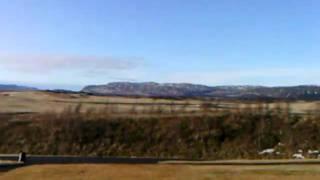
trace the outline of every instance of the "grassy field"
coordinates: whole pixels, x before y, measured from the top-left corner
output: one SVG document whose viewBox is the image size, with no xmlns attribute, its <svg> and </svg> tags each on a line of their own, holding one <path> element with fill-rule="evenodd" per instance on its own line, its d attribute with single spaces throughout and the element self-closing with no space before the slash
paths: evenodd
<svg viewBox="0 0 320 180">
<path fill-rule="evenodd" d="M 201 116 L 184 119 L 173 117 L 174 121 L 163 121 L 162 116 L 152 121 L 140 119 L 138 124 L 132 117 L 130 121 L 118 121 L 106 116 L 101 119 L 94 114 L 85 113 L 80 117 L 77 111 L 55 115 L 46 112 L 61 112 L 71 107 L 75 108 L 82 103 L 81 111 L 85 112 L 91 109 L 104 111 L 109 110 L 111 114 L 127 115 L 132 113 L 133 107 L 136 112 L 147 116 L 161 106 L 164 115 L 174 108 L 176 115 L 185 113 L 189 116 L 191 112 L 205 112 L 201 109 L 202 101 L 189 99 L 185 100 L 92 96 L 77 94 L 61 94 L 45 92 L 0 92 L 0 113 L 44 113 L 43 116 L 35 114 L 36 119 L 41 119 L 41 121 L 23 122 L 11 120 L 2 124 L 2 152 L 12 153 L 12 150 L 21 149 L 29 153 L 92 155 L 98 154 L 108 156 L 112 155 L 129 156 L 139 154 L 172 156 L 177 154 L 183 157 L 213 157 L 220 151 L 219 157 L 239 157 L 256 155 L 261 146 L 272 147 L 280 141 L 288 145 L 288 151 L 293 152 L 302 146 L 306 150 L 311 147 L 316 148 L 318 143 L 317 118 L 307 121 L 303 118 L 296 122 L 287 122 L 285 113 L 266 116 L 262 114 L 258 116 L 245 111 L 237 113 L 227 113 L 220 118 L 219 114 L 205 119 Z M 162 164 L 160 165 L 47 165 L 29 166 L 12 170 L 8 172 L 0 172 L 0 179 L 34 180 L 41 179 L 57 180 L 70 179 L 137 179 L 141 180 L 158 179 L 179 179 L 183 180 L 204 179 L 257 180 L 272 179 L 297 179 L 301 180 L 312 179 L 320 179 L 320 166 L 316 165 L 247 166 L 172 165 Z M 295 101 L 290 104 L 291 111 L 295 113 L 303 113 L 317 111 L 320 102 Z M 219 101 L 220 110 L 237 110 L 237 108 L 258 108 L 259 106 L 257 102 Z M 270 109 L 280 108 L 285 109 L 287 105 L 285 102 L 267 104 Z M 95 121 L 86 121 L 87 118 L 98 119 Z M 294 142 L 308 142 L 301 145 Z M 279 133 L 277 129 L 285 129 Z M 213 100 L 211 104 L 218 104 Z M 217 111 L 213 107 L 210 111 Z M 264 134 L 260 133 L 262 128 Z M 186 151 L 177 152 L 182 149 Z"/>
<path fill-rule="evenodd" d="M 70 179 L 81 180 L 87 179 L 94 180 L 104 179 L 113 180 L 129 180 L 133 179 L 146 180 L 172 180 L 176 179 L 181 180 L 206 180 L 211 179 L 234 180 L 274 180 L 278 179 L 285 180 L 299 180 L 320 179 L 320 167 L 316 165 L 312 165 L 298 166 L 294 165 L 278 166 L 200 166 L 178 165 L 44 165 L 42 166 L 32 166 L 16 169 L 0 175 L 0 179 L 7 180 L 39 180 L 37 179 L 58 180 Z"/>
<path fill-rule="evenodd" d="M 203 101 L 191 99 L 179 100 L 162 99 L 142 98 L 95 96 L 76 94 L 62 94 L 46 92 L 0 92 L 0 113 L 39 113 L 51 111 L 60 112 L 69 107 L 74 107 L 81 103 L 82 105 L 82 111 L 86 111 L 90 109 L 101 110 L 109 109 L 113 114 L 120 113 L 120 114 L 134 112 L 143 114 L 147 114 L 160 108 L 164 112 L 170 112 L 172 111 L 182 113 L 198 112 L 201 108 Z M 241 108 L 257 108 L 258 104 L 255 102 L 227 101 L 211 101 L 212 104 L 219 105 L 219 110 L 229 110 Z M 320 102 L 316 101 L 311 102 L 299 101 L 290 103 L 290 108 L 293 113 L 298 113 L 315 112 L 319 107 Z M 287 103 L 281 102 L 276 103 L 269 103 L 268 105 L 270 109 L 279 108 L 285 108 Z M 212 108 L 213 111 L 218 109 Z"/>
<path fill-rule="evenodd" d="M 187 103 L 189 104 L 189 108 L 185 108 L 189 111 L 193 109 L 197 110 L 197 105 L 199 105 L 201 101 L 193 100 L 183 100 L 183 101 L 164 99 L 139 98 L 119 97 L 98 96 L 94 96 L 75 94 L 62 94 L 46 92 L 0 92 L 0 113 L 10 113 L 31 112 L 40 113 L 49 111 L 60 112 L 69 107 L 74 107 L 81 103 L 82 105 L 82 111 L 87 111 L 88 109 L 103 110 L 107 108 L 119 113 L 132 111 L 133 105 L 137 112 L 142 112 L 143 110 L 147 110 L 151 108 L 155 108 L 154 105 L 158 105 L 167 110 L 172 104 L 177 110 L 179 106 L 182 106 Z"/>
</svg>

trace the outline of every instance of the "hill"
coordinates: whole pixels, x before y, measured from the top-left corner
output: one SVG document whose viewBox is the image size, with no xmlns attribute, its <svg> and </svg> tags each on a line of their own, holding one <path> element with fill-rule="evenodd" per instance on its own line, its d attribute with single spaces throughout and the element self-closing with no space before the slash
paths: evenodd
<svg viewBox="0 0 320 180">
<path fill-rule="evenodd" d="M 190 84 L 185 83 L 181 84 L 173 83 L 167 83 L 161 84 L 152 82 L 140 83 L 118 82 L 114 83 L 110 83 L 106 85 L 87 86 L 81 91 L 83 92 L 96 94 L 107 95 L 112 95 L 133 96 L 137 96 L 166 97 L 187 97 L 203 95 L 212 91 L 212 88 L 207 86 Z"/>
<path fill-rule="evenodd" d="M 0 84 L 0 91 L 28 91 L 37 90 L 37 88 L 29 87 L 26 86 L 12 85 L 11 84 L 9 85 Z"/>
<path fill-rule="evenodd" d="M 81 92 L 99 95 L 135 96 L 160 97 L 203 97 L 227 99 L 281 99 L 304 100 L 320 100 L 320 86 L 303 86 L 281 87 L 250 86 L 208 86 L 195 84 L 181 83 L 163 83 L 163 84 L 151 82 L 141 83 L 120 82 L 116 82 L 103 85 L 93 85 L 85 87 Z"/>
</svg>

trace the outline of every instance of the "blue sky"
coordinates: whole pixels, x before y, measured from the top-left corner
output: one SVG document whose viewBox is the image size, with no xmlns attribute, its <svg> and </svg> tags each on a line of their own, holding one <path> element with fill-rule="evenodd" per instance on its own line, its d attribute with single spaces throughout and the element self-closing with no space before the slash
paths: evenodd
<svg viewBox="0 0 320 180">
<path fill-rule="evenodd" d="M 37 86 L 45 88 L 62 88 L 77 89 L 88 84 L 103 84 L 113 81 L 133 81 L 182 82 L 198 83 L 210 85 L 265 85 L 269 86 L 307 84 L 320 84 L 320 0 L 264 0 L 161 0 L 157 1 L 141 0 L 0 0 L 0 83 L 14 83 Z"/>
</svg>

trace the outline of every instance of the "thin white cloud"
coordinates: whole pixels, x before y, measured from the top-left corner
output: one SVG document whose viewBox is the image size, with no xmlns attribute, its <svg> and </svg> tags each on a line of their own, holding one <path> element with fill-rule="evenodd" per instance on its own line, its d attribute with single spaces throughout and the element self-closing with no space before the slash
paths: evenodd
<svg viewBox="0 0 320 180">
<path fill-rule="evenodd" d="M 69 55 L 54 55 L 36 54 L 28 55 L 14 54 L 10 54 L 0 53 L 0 69 L 2 68 L 7 70 L 14 71 L 20 73 L 29 73 L 34 74 L 46 72 L 64 71 L 68 70 L 81 72 L 86 73 L 100 73 L 107 72 L 111 70 L 127 70 L 135 68 L 141 64 L 141 60 L 137 58 L 127 58 L 105 57 L 91 56 Z"/>
</svg>

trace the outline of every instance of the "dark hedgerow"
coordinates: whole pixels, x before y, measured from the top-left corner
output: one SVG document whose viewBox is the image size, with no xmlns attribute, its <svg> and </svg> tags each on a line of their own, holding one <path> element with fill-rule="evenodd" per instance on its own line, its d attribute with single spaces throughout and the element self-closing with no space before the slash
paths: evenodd
<svg viewBox="0 0 320 180">
<path fill-rule="evenodd" d="M 3 118 L 0 127 L 0 153 L 15 153 L 21 150 L 33 154 L 85 155 L 100 156 L 132 156 L 197 159 L 223 159 L 246 158 L 264 158 L 257 154 L 263 149 L 275 147 L 280 142 L 284 145 L 283 150 L 285 155 L 280 157 L 286 158 L 298 148 L 309 149 L 318 149 L 320 142 L 320 117 L 306 117 L 278 112 L 266 111 L 262 110 L 258 112 L 251 110 L 249 111 L 225 112 L 186 117 L 186 116 L 138 118 L 136 116 L 124 118 L 111 117 L 97 112 L 81 113 L 74 111 L 66 111 L 60 114 L 49 113 L 31 116 L 31 121 L 7 121 Z"/>
</svg>

